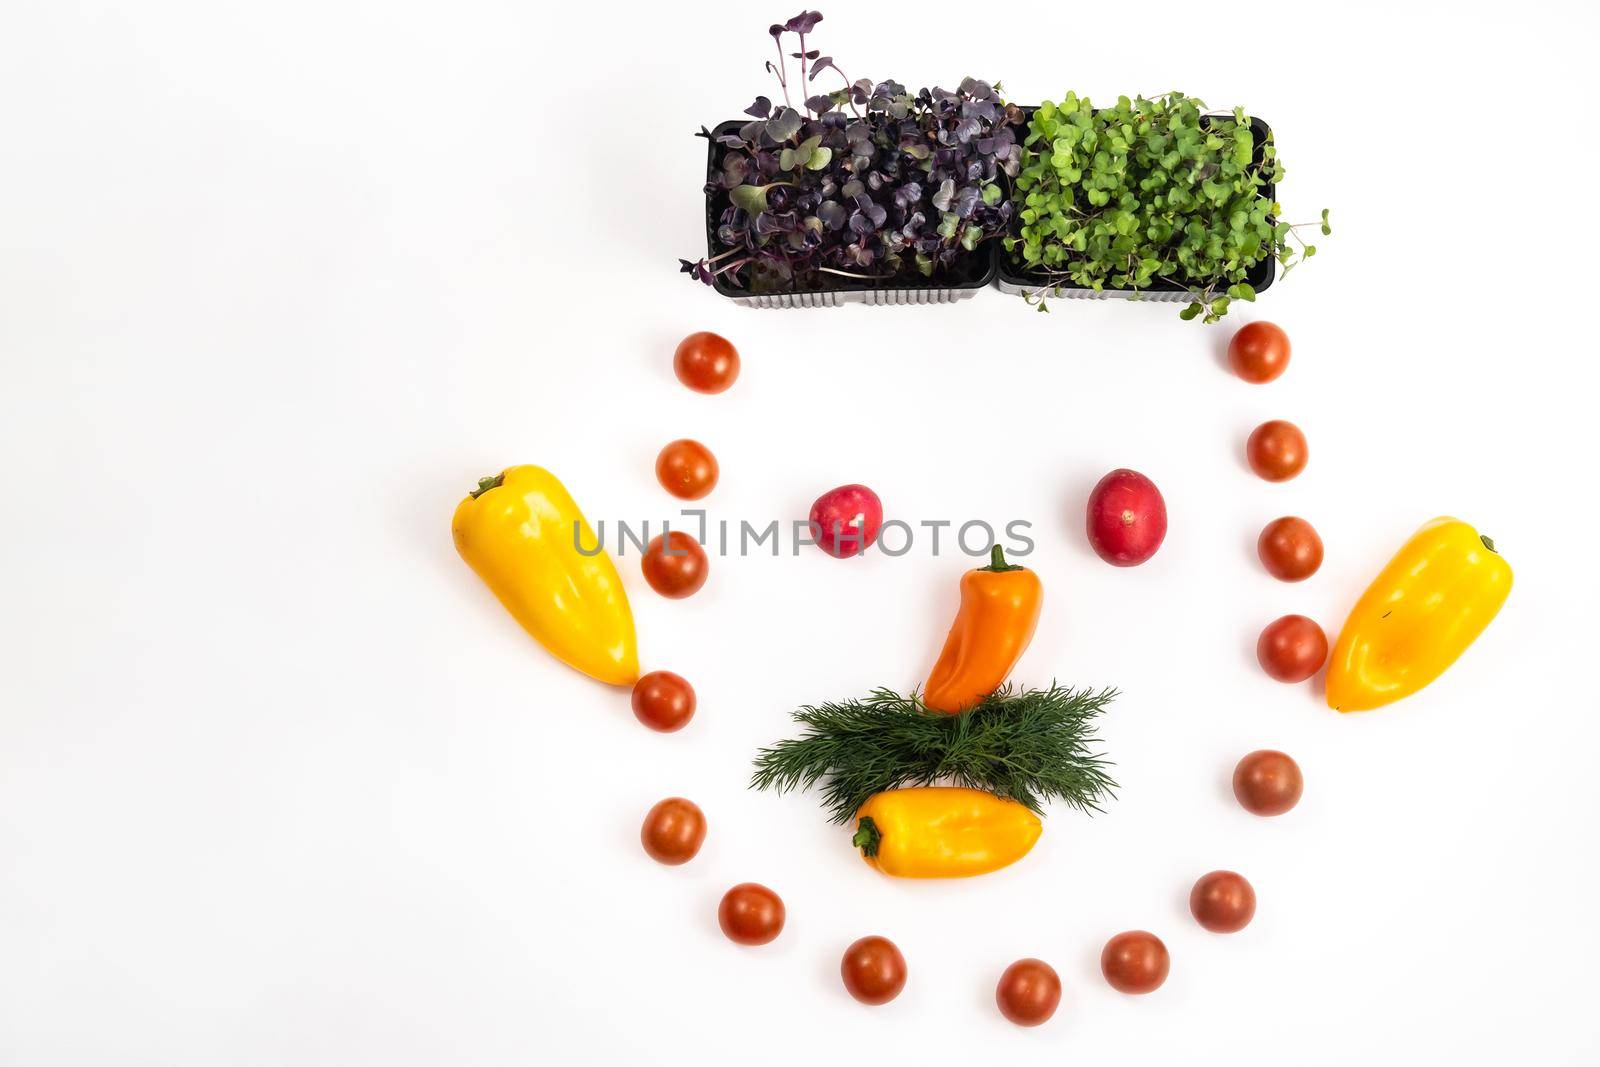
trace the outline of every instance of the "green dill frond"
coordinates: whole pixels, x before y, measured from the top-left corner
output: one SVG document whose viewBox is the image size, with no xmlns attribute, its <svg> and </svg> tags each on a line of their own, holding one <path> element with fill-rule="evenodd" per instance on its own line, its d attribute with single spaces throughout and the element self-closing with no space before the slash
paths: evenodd
<svg viewBox="0 0 1600 1067">
<path fill-rule="evenodd" d="M 879 688 L 863 699 L 800 708 L 792 717 L 806 729 L 800 737 L 784 740 L 757 753 L 751 788 L 783 792 L 821 787 L 823 802 L 833 822 L 846 823 L 869 797 L 881 791 L 909 786 L 946 784 L 984 790 L 1022 803 L 1037 814 L 1049 800 L 1060 800 L 1084 812 L 1096 812 L 1117 786 L 1104 769 L 1111 765 L 1089 750 L 1095 739 L 1094 720 L 1117 695 L 1116 690 L 1072 690 L 1052 684 L 1049 689 L 1015 692 L 1008 685 L 958 716 L 929 711 L 919 698 Z"/>
</svg>

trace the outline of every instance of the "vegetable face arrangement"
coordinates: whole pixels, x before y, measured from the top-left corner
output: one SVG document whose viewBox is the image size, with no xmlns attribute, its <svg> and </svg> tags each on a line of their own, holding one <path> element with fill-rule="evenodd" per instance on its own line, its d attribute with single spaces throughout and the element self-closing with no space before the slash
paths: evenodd
<svg viewBox="0 0 1600 1067">
<path fill-rule="evenodd" d="M 1014 695 L 1003 683 L 1031 639 L 1040 611 L 1043 590 L 1033 572 L 1007 563 L 996 546 L 990 566 L 969 572 L 962 580 L 962 605 L 921 699 L 880 689 L 864 700 L 802 708 L 793 715 L 808 731 L 758 753 L 752 787 L 779 791 L 820 786 L 833 822 L 855 821 L 853 842 L 870 867 L 900 877 L 963 877 L 994 871 L 1023 857 L 1038 839 L 1043 801 L 1056 798 L 1085 811 L 1095 811 L 1116 787 L 1091 749 L 1094 719 L 1115 696 L 1114 691 L 1026 690 Z"/>
<path fill-rule="evenodd" d="M 911 94 L 894 82 L 851 81 L 806 41 L 822 16 L 808 11 L 773 29 L 783 106 L 759 98 L 736 130 L 715 135 L 721 166 L 709 187 L 723 251 L 683 268 L 697 279 L 760 289 L 953 273 L 1003 231 L 1007 252 L 1054 287 L 1174 289 L 1194 295 L 1183 317 L 1216 320 L 1234 300 L 1253 300 L 1252 271 L 1314 254 L 1277 215 L 1272 186 L 1283 172 L 1272 145 L 1241 110 L 1219 117 L 1178 93 L 1097 110 L 1075 96 L 1031 110 L 1024 147 L 1015 137 L 1024 113 L 981 81 Z M 792 714 L 802 733 L 758 752 L 750 787 L 780 792 L 815 789 L 868 868 L 897 878 L 966 878 L 1012 865 L 1035 847 L 1049 801 L 1096 813 L 1116 788 L 1096 747 L 1096 719 L 1117 695 L 1113 689 L 1015 688 L 1007 681 L 1029 646 L 1043 608 L 1043 582 L 994 547 L 990 563 L 961 577 L 959 609 L 920 695 L 879 689 L 860 699 L 803 707 Z M 670 670 L 640 675 L 632 615 L 617 571 L 564 486 L 545 468 L 518 465 L 486 479 L 457 506 L 451 528 L 458 552 L 530 634 L 562 661 L 607 684 L 632 687 L 633 714 L 648 729 L 669 734 L 690 725 L 698 708 L 693 686 Z M 1489 539 L 1456 519 L 1426 523 L 1373 582 L 1352 611 L 1331 652 L 1323 628 L 1305 615 L 1286 614 L 1261 630 L 1257 657 L 1267 677 L 1298 686 L 1328 666 L 1327 703 L 1340 712 L 1381 707 L 1430 685 L 1483 632 L 1510 594 L 1511 570 Z M 1123 467 L 1104 476 L 1086 499 L 1081 537 L 1107 565 L 1133 568 L 1154 558 L 1169 531 L 1165 500 L 1150 478 Z M 840 559 L 859 556 L 880 534 L 884 506 L 874 490 L 855 483 L 824 492 L 809 511 L 818 549 Z M 1237 761 L 1231 784 L 1241 810 L 1260 817 L 1283 817 L 1301 801 L 1305 777 L 1287 753 L 1262 748 Z M 693 862 L 707 835 L 707 816 L 693 801 L 673 795 L 651 807 L 639 829 L 642 852 L 666 868 Z M 907 960 L 889 939 L 867 935 L 850 944 L 840 963 L 841 984 L 860 1004 L 889 1003 L 907 984 Z M 1104 981 L 1125 995 L 1159 990 L 1172 966 L 1167 945 L 1153 933 L 1131 929 L 1106 940 L 1100 958 Z M 679 530 L 652 540 L 639 565 L 646 583 L 668 600 L 692 596 L 706 583 L 710 564 L 700 543 Z M 783 934 L 787 908 L 772 888 L 746 881 L 726 891 L 716 913 L 723 934 L 737 945 L 764 946 Z M 1319 574 L 1326 548 L 1308 520 L 1284 515 L 1261 530 L 1256 549 L 1264 573 L 1286 583 Z M 1047 1022 L 1061 1001 L 1061 979 L 1047 963 L 1029 957 L 1009 965 L 994 990 L 998 1010 L 1018 1026 Z M 1250 924 L 1258 901 L 1249 881 L 1234 871 L 1206 872 L 1191 887 L 1190 912 L 1203 930 L 1232 935 Z M 727 340 L 704 331 L 687 336 L 673 356 L 677 379 L 699 394 L 718 395 L 736 383 L 742 360 Z M 1228 346 L 1228 366 L 1245 383 L 1270 384 L 1289 368 L 1289 336 L 1270 322 L 1244 326 Z M 1307 438 L 1292 422 L 1271 420 L 1243 445 L 1249 468 L 1267 483 L 1294 479 L 1307 467 Z M 718 463 L 706 446 L 684 437 L 661 449 L 658 484 L 677 499 L 697 500 L 716 490 Z M 844 87 L 807 98 L 810 81 L 831 70 Z M 788 59 L 797 60 L 802 107 L 791 102 Z"/>
</svg>

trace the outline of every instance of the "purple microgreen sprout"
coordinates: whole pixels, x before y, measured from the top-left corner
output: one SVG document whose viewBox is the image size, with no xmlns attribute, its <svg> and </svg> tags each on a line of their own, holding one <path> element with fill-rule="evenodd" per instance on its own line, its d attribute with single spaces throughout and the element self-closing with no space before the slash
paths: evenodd
<svg viewBox="0 0 1600 1067">
<path fill-rule="evenodd" d="M 955 91 L 935 88 L 912 93 L 895 81 L 851 80 L 833 59 L 811 46 L 808 36 L 823 19 L 819 11 L 804 11 L 770 30 L 780 62 L 764 62 L 779 84 L 784 105 L 757 96 L 737 132 L 701 133 L 713 142 L 715 166 L 706 194 L 727 199 L 712 221 L 717 253 L 697 262 L 680 261 L 680 270 L 709 285 L 721 277 L 726 284 L 759 292 L 819 287 L 830 276 L 872 281 L 950 273 L 984 242 L 1005 232 L 1015 210 L 1003 184 L 1018 173 L 1022 112 L 999 97 L 998 86 L 966 77 Z M 786 58 L 796 58 L 805 95 L 800 110 L 792 106 Z M 832 93 L 815 93 L 807 88 L 823 71 L 832 69 L 844 85 Z M 795 34 L 797 50 L 786 51 L 783 38 Z"/>
</svg>

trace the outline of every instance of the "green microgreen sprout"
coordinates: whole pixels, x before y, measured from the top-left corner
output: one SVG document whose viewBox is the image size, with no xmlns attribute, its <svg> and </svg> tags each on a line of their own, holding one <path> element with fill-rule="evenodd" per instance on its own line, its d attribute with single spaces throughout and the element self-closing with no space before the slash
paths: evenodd
<svg viewBox="0 0 1600 1067">
<path fill-rule="evenodd" d="M 1257 293 L 1247 279 L 1253 267 L 1268 257 L 1276 258 L 1286 276 L 1293 266 L 1317 253 L 1298 231 L 1311 225 L 1331 234 L 1327 209 L 1316 223 L 1280 222 L 1281 207 L 1266 191 L 1283 178 L 1284 168 L 1269 134 L 1260 145 L 1242 107 L 1227 113 L 1209 113 L 1202 101 L 1174 92 L 1152 98 L 1120 96 L 1114 107 L 1096 109 L 1088 99 L 1069 92 L 1061 102 L 1045 102 L 1031 114 L 1013 194 L 1020 225 L 1019 235 L 1006 238 L 1003 246 L 1025 273 L 1040 276 L 1041 286 L 1023 293 L 1027 303 L 1043 312 L 1067 284 L 1100 292 L 1108 288 L 1140 294 L 1161 283 L 1186 289 L 1192 298 L 1179 317 L 1216 323 L 1235 301 L 1254 302 Z"/>
</svg>

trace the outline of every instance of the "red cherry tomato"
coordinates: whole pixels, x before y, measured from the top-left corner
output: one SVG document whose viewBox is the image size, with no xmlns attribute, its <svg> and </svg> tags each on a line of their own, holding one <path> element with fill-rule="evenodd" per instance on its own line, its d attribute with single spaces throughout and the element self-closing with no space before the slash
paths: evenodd
<svg viewBox="0 0 1600 1067">
<path fill-rule="evenodd" d="M 1302 615 L 1286 615 L 1267 625 L 1258 639 L 1257 654 L 1260 665 L 1269 676 L 1281 682 L 1296 683 L 1309 679 L 1320 670 L 1328 655 L 1328 643 L 1322 628 L 1312 620 Z"/>
<path fill-rule="evenodd" d="M 1114 936 L 1104 947 L 1101 959 L 1102 973 L 1112 987 L 1126 994 L 1147 994 L 1159 988 L 1167 978 L 1170 968 L 1170 957 L 1164 944 L 1157 936 L 1145 931 L 1130 931 Z"/>
<path fill-rule="evenodd" d="M 641 829 L 641 842 L 647 854 L 660 863 L 668 865 L 681 865 L 694 857 L 702 846 L 706 833 L 706 820 L 700 808 L 688 799 L 674 797 L 663 800 L 652 807 L 645 819 Z"/>
<path fill-rule="evenodd" d="M 733 345 L 724 338 L 714 333 L 702 331 L 690 334 L 678 345 L 674 357 L 674 371 L 680 382 L 695 391 L 708 394 L 719 394 L 733 385 L 740 371 L 740 357 Z"/>
<path fill-rule="evenodd" d="M 1324 558 L 1323 543 L 1314 528 L 1306 520 L 1295 517 L 1283 517 L 1273 521 L 1264 528 L 1258 539 L 1258 555 L 1264 568 L 1275 578 L 1288 582 L 1297 582 L 1308 578 L 1318 570 Z"/>
<path fill-rule="evenodd" d="M 741 945 L 755 946 L 769 943 L 781 933 L 786 917 L 785 907 L 776 893 L 764 886 L 754 883 L 742 883 L 728 890 L 721 900 L 718 911 L 719 926 L 729 939 Z"/>
<path fill-rule="evenodd" d="M 846 989 L 854 999 L 864 1004 L 881 1005 L 893 1000 L 904 988 L 907 978 L 907 968 L 905 960 L 898 948 L 889 940 L 880 936 L 869 936 L 856 940 L 846 951 L 841 962 L 841 976 Z"/>
<path fill-rule="evenodd" d="M 697 541 L 682 531 L 672 531 L 665 538 L 659 535 L 650 542 L 640 563 L 646 581 L 660 595 L 674 599 L 681 599 L 692 595 L 704 585 L 708 577 L 709 565 L 706 553 Z"/>
<path fill-rule="evenodd" d="M 1272 420 L 1257 427 L 1249 436 L 1246 448 L 1249 465 L 1258 476 L 1268 481 L 1279 482 L 1292 479 L 1304 469 L 1308 460 L 1308 444 L 1302 431 L 1292 423 L 1282 420 Z"/>
<path fill-rule="evenodd" d="M 698 500 L 709 494 L 718 482 L 719 466 L 712 452 L 704 445 L 692 439 L 678 439 L 663 447 L 656 460 L 656 474 L 659 482 L 668 492 L 679 499 Z"/>
<path fill-rule="evenodd" d="M 1296 762 L 1283 752 L 1272 750 L 1259 750 L 1250 753 L 1239 761 L 1234 771 L 1232 786 L 1236 799 L 1247 811 L 1259 816 L 1277 816 L 1291 810 L 1298 802 L 1303 792 L 1303 775 Z"/>
<path fill-rule="evenodd" d="M 634 686 L 631 699 L 632 709 L 637 719 L 651 729 L 660 732 L 675 732 L 688 724 L 696 709 L 696 695 L 690 683 L 682 677 L 670 671 L 654 671 L 642 676 Z"/>
<path fill-rule="evenodd" d="M 1037 1026 L 1048 1020 L 1055 1013 L 1061 998 L 1061 982 L 1055 970 L 1048 964 L 1038 959 L 1028 958 L 1013 962 L 1002 975 L 996 988 L 996 1002 L 1003 1016 L 1015 1024 L 1022 1026 Z"/>
<path fill-rule="evenodd" d="M 1190 910 L 1197 922 L 1208 931 L 1219 933 L 1232 933 L 1243 929 L 1252 919 L 1256 909 L 1256 897 L 1252 886 L 1244 877 L 1232 871 L 1214 871 L 1202 876 L 1195 884 L 1190 895 Z"/>
<path fill-rule="evenodd" d="M 1244 381 L 1258 384 L 1272 381 L 1281 375 L 1288 366 L 1290 358 L 1290 343 L 1286 333 L 1272 322 L 1261 321 L 1250 323 L 1240 328 L 1229 341 L 1228 360 L 1233 372 Z"/>
</svg>

